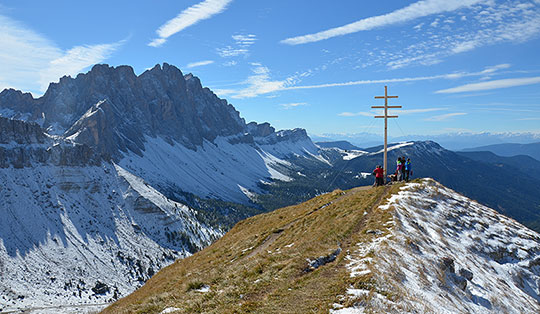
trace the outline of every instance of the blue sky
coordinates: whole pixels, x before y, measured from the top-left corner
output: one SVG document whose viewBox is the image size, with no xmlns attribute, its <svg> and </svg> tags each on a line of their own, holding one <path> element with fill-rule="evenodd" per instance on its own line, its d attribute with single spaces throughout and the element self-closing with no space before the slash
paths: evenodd
<svg viewBox="0 0 540 314">
<path fill-rule="evenodd" d="M 59 77 L 87 71 L 93 64 L 132 65 L 138 74 L 158 63 L 166 62 L 199 76 L 203 84 L 234 105 L 247 121 L 269 122 L 278 129 L 302 127 L 312 134 L 382 133 L 382 121 L 373 117 L 372 105 L 381 105 L 383 101 L 372 98 L 384 93 L 384 85 L 388 85 L 390 94 L 400 96 L 389 103 L 402 105 L 403 109 L 395 112 L 400 118 L 390 122 L 390 134 L 394 136 L 456 132 L 540 132 L 540 0 L 495 1 L 489 0 L 356 1 L 283 0 L 265 1 L 231 0 L 159 1 L 0 1 L 0 89 L 10 87 L 42 95 L 50 81 L 57 81 Z"/>
</svg>

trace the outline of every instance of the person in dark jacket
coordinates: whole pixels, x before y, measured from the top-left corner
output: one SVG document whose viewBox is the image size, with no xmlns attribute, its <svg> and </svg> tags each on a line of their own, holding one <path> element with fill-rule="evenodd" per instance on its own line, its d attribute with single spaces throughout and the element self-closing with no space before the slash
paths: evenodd
<svg viewBox="0 0 540 314">
<path fill-rule="evenodd" d="M 375 186 L 380 186 L 384 185 L 384 169 L 379 165 L 378 164 L 376 168 L 373 172 L 373 173 L 375 176 Z"/>
<path fill-rule="evenodd" d="M 407 158 L 407 160 L 404 165 L 405 173 L 405 180 L 409 182 L 410 176 L 412 176 L 412 168 L 410 158 Z"/>
</svg>

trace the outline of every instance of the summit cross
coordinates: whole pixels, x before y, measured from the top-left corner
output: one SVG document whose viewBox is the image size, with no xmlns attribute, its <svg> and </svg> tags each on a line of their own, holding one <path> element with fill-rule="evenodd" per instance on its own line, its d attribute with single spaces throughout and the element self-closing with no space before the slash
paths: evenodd
<svg viewBox="0 0 540 314">
<path fill-rule="evenodd" d="M 384 96 L 375 96 L 375 99 L 385 99 L 385 103 L 384 106 L 373 106 L 370 108 L 383 109 L 384 109 L 384 115 L 382 116 L 375 116 L 375 118 L 384 118 L 384 164 L 383 168 L 384 172 L 384 181 L 386 184 L 387 172 L 387 119 L 390 118 L 398 118 L 398 116 L 397 115 L 393 116 L 389 116 L 388 113 L 388 109 L 391 108 L 402 108 L 402 106 L 388 106 L 388 99 L 393 98 L 398 98 L 398 96 L 388 96 L 387 87 L 386 85 L 385 88 L 385 92 Z"/>
</svg>

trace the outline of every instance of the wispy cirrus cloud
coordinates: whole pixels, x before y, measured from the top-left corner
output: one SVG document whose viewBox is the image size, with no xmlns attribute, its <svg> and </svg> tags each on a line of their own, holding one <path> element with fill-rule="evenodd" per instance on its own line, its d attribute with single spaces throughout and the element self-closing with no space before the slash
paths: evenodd
<svg viewBox="0 0 540 314">
<path fill-rule="evenodd" d="M 8 17 L 0 15 L 0 54 L 0 89 L 10 87 L 32 92 L 37 95 L 45 91 L 49 83 L 55 81 L 65 75 L 75 75 L 91 65 L 104 61 L 124 44 L 126 40 L 122 40 L 115 43 L 91 45 L 84 45 L 76 46 L 68 50 L 62 50 L 52 41 L 22 24 Z"/>
<path fill-rule="evenodd" d="M 463 112 L 458 112 L 456 113 L 451 113 L 440 115 L 439 115 L 424 119 L 426 121 L 441 121 L 449 119 L 453 117 L 465 115 L 467 115 L 467 113 Z"/>
<path fill-rule="evenodd" d="M 229 94 L 233 98 L 250 98 L 255 97 L 262 94 L 266 94 L 277 91 L 282 90 L 290 83 L 290 79 L 280 80 L 272 80 L 270 76 L 270 70 L 266 67 L 259 64 L 255 64 L 255 68 L 252 69 L 253 74 L 248 77 L 242 84 L 247 86 L 238 90 L 218 90 L 217 94 L 225 95 Z"/>
<path fill-rule="evenodd" d="M 378 41 L 376 46 L 367 48 L 362 51 L 359 59 L 360 67 L 364 68 L 373 65 L 384 65 L 390 69 L 398 69 L 413 65 L 431 65 L 439 63 L 451 56 L 468 52 L 480 48 L 508 42 L 513 43 L 522 43 L 538 37 L 540 33 L 540 7 L 536 6 L 527 0 L 515 0 L 513 1 L 483 1 L 463 9 L 459 12 L 448 12 L 440 15 L 430 25 L 428 20 L 423 22 L 431 27 L 412 27 L 417 31 L 404 34 L 397 38 L 389 34 L 389 42 Z"/>
<path fill-rule="evenodd" d="M 245 47 L 248 47 L 252 45 L 256 42 L 257 38 L 256 35 L 252 34 L 241 34 L 237 35 L 233 35 L 232 38 L 236 43 L 237 45 Z"/>
<path fill-rule="evenodd" d="M 252 68 L 253 74 L 244 81 L 238 84 L 246 86 L 240 89 L 215 89 L 215 92 L 223 96 L 228 95 L 232 98 L 249 98 L 256 97 L 260 95 L 279 91 L 341 87 L 374 84 L 413 82 L 444 79 L 447 80 L 453 80 L 466 77 L 480 76 L 484 76 L 487 71 L 492 74 L 500 69 L 507 68 L 507 65 L 500 65 L 492 66 L 478 72 L 459 72 L 444 74 L 428 76 L 393 78 L 374 80 L 361 80 L 345 82 L 327 83 L 312 85 L 297 85 L 303 77 L 309 76 L 309 71 L 295 74 L 282 80 L 278 80 L 272 79 L 270 70 L 258 63 L 251 63 L 256 68 Z"/>
<path fill-rule="evenodd" d="M 452 88 L 439 90 L 434 93 L 441 94 L 469 92 L 497 89 L 526 85 L 539 84 L 540 82 L 540 76 L 538 77 L 515 78 L 487 81 L 483 81 L 485 82 L 467 84 Z"/>
<path fill-rule="evenodd" d="M 205 0 L 184 10 L 174 18 L 168 21 L 164 24 L 156 31 L 158 38 L 153 39 L 148 45 L 154 47 L 158 47 L 164 44 L 169 37 L 201 21 L 209 18 L 224 11 L 233 0 Z"/>
<path fill-rule="evenodd" d="M 516 119 L 519 121 L 535 121 L 540 120 L 540 117 L 530 117 L 528 118 L 524 118 Z"/>
<path fill-rule="evenodd" d="M 308 104 L 304 102 L 298 102 L 296 103 L 289 103 L 279 104 L 279 106 L 283 109 L 289 110 L 290 109 L 296 108 L 301 106 L 305 106 Z"/>
<path fill-rule="evenodd" d="M 216 49 L 218 55 L 224 58 L 231 57 L 235 57 L 243 55 L 243 56 L 248 55 L 249 51 L 248 49 L 244 48 L 238 48 L 231 46 L 227 46 L 225 47 Z"/>
<path fill-rule="evenodd" d="M 362 116 L 371 117 L 375 115 L 375 113 L 363 111 L 359 112 L 343 112 L 338 114 L 338 116 L 347 117 L 351 117 Z"/>
<path fill-rule="evenodd" d="M 191 68 L 203 66 L 209 65 L 214 63 L 214 61 L 212 60 L 206 60 L 204 61 L 200 61 L 186 64 L 186 68 Z"/>
<path fill-rule="evenodd" d="M 234 41 L 234 45 L 228 45 L 222 48 L 217 48 L 216 50 L 219 55 L 224 58 L 243 56 L 249 56 L 249 48 L 255 43 L 257 39 L 256 35 L 252 34 L 239 34 L 231 36 Z"/>
<path fill-rule="evenodd" d="M 404 22 L 426 16 L 450 11 L 454 11 L 461 8 L 470 6 L 486 0 L 461 0 L 457 1 L 445 0 L 422 0 L 401 9 L 396 10 L 390 13 L 382 15 L 367 18 L 342 26 L 311 34 L 288 38 L 280 42 L 285 44 L 296 45 L 324 40 L 335 37 L 386 26 Z"/>
<path fill-rule="evenodd" d="M 445 107 L 440 108 L 430 108 L 408 109 L 390 109 L 391 113 L 389 114 L 394 115 L 398 114 L 401 115 L 405 115 L 423 113 L 438 111 L 449 110 Z M 338 116 L 348 117 L 363 116 L 371 117 L 375 115 L 380 115 L 384 114 L 384 110 L 373 110 L 369 112 L 362 111 L 353 113 L 349 112 L 343 112 L 338 114 Z"/>
</svg>

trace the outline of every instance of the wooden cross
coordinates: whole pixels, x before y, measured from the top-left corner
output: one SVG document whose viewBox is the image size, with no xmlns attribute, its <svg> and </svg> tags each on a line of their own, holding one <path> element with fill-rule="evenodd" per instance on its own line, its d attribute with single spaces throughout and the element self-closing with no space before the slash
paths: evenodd
<svg viewBox="0 0 540 314">
<path fill-rule="evenodd" d="M 384 126 L 384 164 L 383 168 L 384 172 L 384 182 L 386 182 L 387 174 L 387 119 L 390 118 L 398 118 L 398 116 L 397 115 L 393 116 L 389 116 L 388 113 L 388 109 L 391 108 L 402 108 L 402 106 L 388 106 L 388 99 L 391 98 L 398 98 L 398 96 L 388 96 L 387 90 L 387 86 L 385 86 L 385 95 L 383 96 L 375 96 L 375 99 L 385 99 L 385 105 L 383 106 L 373 106 L 370 108 L 384 109 L 384 115 L 382 116 L 375 116 L 375 118 L 384 118 L 385 125 Z"/>
</svg>

